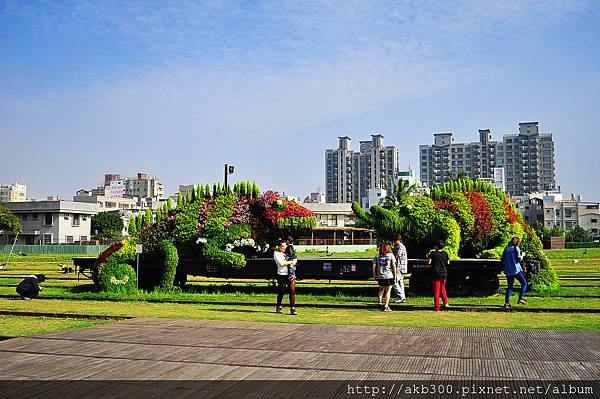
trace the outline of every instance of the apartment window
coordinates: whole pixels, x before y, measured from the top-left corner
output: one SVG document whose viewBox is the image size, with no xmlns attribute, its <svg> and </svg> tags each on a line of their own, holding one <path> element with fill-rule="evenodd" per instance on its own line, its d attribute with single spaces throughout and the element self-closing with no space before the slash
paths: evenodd
<svg viewBox="0 0 600 399">
<path fill-rule="evenodd" d="M 598 223 L 598 219 L 592 219 L 591 218 L 590 223 Z"/>
<path fill-rule="evenodd" d="M 72 226 L 75 227 L 79 226 L 80 224 L 80 215 L 78 214 L 73 214 Z"/>
<path fill-rule="evenodd" d="M 66 214 L 63 214 L 64 220 L 69 220 L 70 215 L 68 213 L 64 213 Z"/>
<path fill-rule="evenodd" d="M 38 220 L 39 218 L 38 213 L 32 213 L 32 215 L 31 219 L 34 220 Z"/>
<path fill-rule="evenodd" d="M 86 236 L 80 236 L 80 241 L 87 241 L 88 239 L 88 237 Z"/>
<path fill-rule="evenodd" d="M 74 243 L 74 239 L 73 236 L 66 236 L 66 243 L 68 244 L 72 244 Z"/>
<path fill-rule="evenodd" d="M 48 245 L 52 244 L 52 234 L 50 233 L 45 233 L 43 236 L 43 243 L 44 245 Z"/>
<path fill-rule="evenodd" d="M 28 214 L 24 213 L 26 214 L 22 214 L 21 216 L 22 220 L 27 220 Z"/>
<path fill-rule="evenodd" d="M 570 209 L 565 209 L 565 217 L 569 218 L 572 217 L 572 210 Z"/>
<path fill-rule="evenodd" d="M 44 226 L 52 226 L 53 224 L 53 222 L 52 213 L 45 213 L 44 216 Z"/>
</svg>

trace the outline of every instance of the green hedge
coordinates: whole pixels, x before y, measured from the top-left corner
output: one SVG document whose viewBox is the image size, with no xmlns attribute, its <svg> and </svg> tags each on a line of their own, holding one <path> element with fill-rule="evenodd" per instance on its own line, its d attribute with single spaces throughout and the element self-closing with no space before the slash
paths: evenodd
<svg viewBox="0 0 600 399">
<path fill-rule="evenodd" d="M 600 248 L 600 242 L 567 242 L 565 243 L 566 249 L 592 248 Z"/>
<path fill-rule="evenodd" d="M 176 247 L 171 241 L 167 240 L 160 241 L 160 247 L 163 253 L 164 257 L 164 268 L 159 285 L 160 290 L 170 290 L 173 288 L 173 284 L 176 272 L 179 259 L 178 253 Z"/>
<path fill-rule="evenodd" d="M 132 294 L 136 293 L 136 274 L 133 268 L 129 264 L 116 262 L 114 258 L 110 257 L 104 264 L 99 276 L 99 284 L 102 291 L 120 294 Z"/>
</svg>

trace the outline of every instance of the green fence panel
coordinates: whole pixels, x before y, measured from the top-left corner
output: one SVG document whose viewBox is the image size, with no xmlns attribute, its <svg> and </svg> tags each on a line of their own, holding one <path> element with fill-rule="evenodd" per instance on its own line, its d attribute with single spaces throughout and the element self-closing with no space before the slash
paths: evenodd
<svg viewBox="0 0 600 399">
<path fill-rule="evenodd" d="M 27 254 L 70 254 L 93 255 L 98 255 L 108 247 L 108 245 L 15 245 L 14 248 L 13 253 L 17 254 L 19 252 Z M 10 253 L 12 245 L 0 245 L 0 253 L 5 254 Z"/>
</svg>

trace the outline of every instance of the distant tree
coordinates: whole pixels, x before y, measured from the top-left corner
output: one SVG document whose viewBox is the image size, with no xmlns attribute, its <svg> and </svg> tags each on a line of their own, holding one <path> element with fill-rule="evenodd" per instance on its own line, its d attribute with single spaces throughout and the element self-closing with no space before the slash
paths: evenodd
<svg viewBox="0 0 600 399">
<path fill-rule="evenodd" d="M 167 200 L 166 209 L 167 207 L 167 213 L 173 209 L 171 197 L 168 197 Z"/>
<path fill-rule="evenodd" d="M 144 226 L 148 226 L 153 224 L 153 214 L 151 210 L 150 209 L 146 209 L 144 215 Z"/>
<path fill-rule="evenodd" d="M 133 236 L 137 234 L 136 217 L 134 216 L 132 216 L 129 221 L 128 228 L 128 232 L 130 236 Z"/>
<path fill-rule="evenodd" d="M 136 229 L 138 233 L 142 230 L 143 226 L 143 215 L 142 213 L 138 213 L 135 218 L 136 228 Z"/>
<path fill-rule="evenodd" d="M 160 222 L 163 218 L 162 211 L 161 207 L 158 207 L 156 213 L 156 222 Z"/>
<path fill-rule="evenodd" d="M 177 205 L 176 203 L 177 209 L 181 209 L 181 208 L 183 204 L 183 198 L 180 191 L 179 193 L 178 191 L 177 196 Z"/>
<path fill-rule="evenodd" d="M 387 186 L 387 193 L 385 197 L 380 200 L 380 205 L 383 207 L 388 209 L 401 204 L 416 190 L 416 185 L 410 185 L 407 180 L 400 179 L 396 182 L 394 182 L 393 178 L 390 178 L 390 182 Z"/>
<path fill-rule="evenodd" d="M 591 231 L 583 229 L 581 226 L 576 226 L 574 229 L 566 233 L 566 241 L 577 242 L 591 242 L 593 239 Z"/>
<path fill-rule="evenodd" d="M 92 216 L 91 221 L 91 229 L 94 234 L 95 239 L 120 239 L 122 236 L 122 231 L 124 227 L 123 221 L 119 214 L 115 212 L 102 212 Z"/>
<path fill-rule="evenodd" d="M 260 195 L 260 191 L 256 183 L 257 182 L 253 182 L 252 187 L 252 198 L 258 198 Z"/>
<path fill-rule="evenodd" d="M 14 215 L 10 209 L 0 206 L 0 230 L 6 231 L 17 232 L 22 231 L 22 226 L 20 218 Z"/>
<path fill-rule="evenodd" d="M 197 198 L 200 199 L 204 197 L 204 192 L 203 185 L 199 184 L 197 187 Z"/>
</svg>

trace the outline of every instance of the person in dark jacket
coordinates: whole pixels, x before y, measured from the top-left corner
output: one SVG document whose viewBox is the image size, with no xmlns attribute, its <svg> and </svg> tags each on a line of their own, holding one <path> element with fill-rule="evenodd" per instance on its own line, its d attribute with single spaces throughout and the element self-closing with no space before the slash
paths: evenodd
<svg viewBox="0 0 600 399">
<path fill-rule="evenodd" d="M 440 312 L 440 303 L 439 298 L 441 294 L 445 309 L 449 307 L 445 286 L 448 272 L 447 271 L 447 267 L 449 263 L 449 257 L 447 253 L 442 250 L 444 243 L 442 240 L 438 240 L 435 245 L 434 250 L 430 253 L 428 263 L 432 268 L 432 280 L 434 295 L 435 310 Z"/>
<path fill-rule="evenodd" d="M 29 300 L 37 297 L 42 288 L 39 284 L 45 281 L 45 277 L 42 273 L 38 275 L 32 275 L 26 278 L 20 283 L 18 285 L 16 289 L 17 293 L 21 296 L 22 299 Z"/>
</svg>

